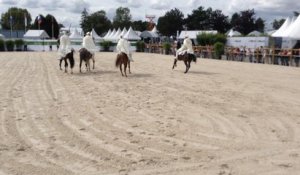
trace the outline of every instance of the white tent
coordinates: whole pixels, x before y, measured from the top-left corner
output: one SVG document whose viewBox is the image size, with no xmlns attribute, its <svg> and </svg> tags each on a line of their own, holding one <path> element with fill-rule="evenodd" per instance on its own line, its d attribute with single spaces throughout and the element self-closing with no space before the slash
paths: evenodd
<svg viewBox="0 0 300 175">
<path fill-rule="evenodd" d="M 247 35 L 250 36 L 258 36 L 262 35 L 262 33 L 258 31 L 255 30 L 251 32 Z"/>
<path fill-rule="evenodd" d="M 125 39 L 130 40 L 140 40 L 141 39 L 132 28 L 131 26 L 128 31 L 124 36 Z"/>
<path fill-rule="evenodd" d="M 198 31 L 181 31 L 181 32 L 178 38 L 180 39 L 184 39 L 185 37 L 186 36 L 187 36 L 191 39 L 195 39 L 198 37 L 196 36 L 203 33 L 210 34 L 217 34 L 217 31 L 213 30 L 209 31 L 200 30 Z"/>
<path fill-rule="evenodd" d="M 236 36 L 240 36 L 243 34 L 239 33 L 241 32 L 235 31 L 232 29 L 230 29 L 230 30 L 227 35 L 227 36 L 231 37 Z"/>
<path fill-rule="evenodd" d="M 114 36 L 116 32 L 116 30 L 114 28 L 113 31 L 109 34 L 111 35 L 109 35 L 104 39 L 108 40 L 111 40 L 112 38 L 112 36 Z"/>
<path fill-rule="evenodd" d="M 119 27 L 117 31 L 116 31 L 114 35 L 112 35 L 110 39 L 113 40 L 118 40 L 121 33 L 122 32 L 120 28 Z"/>
<path fill-rule="evenodd" d="M 112 32 L 110 28 L 109 30 L 105 35 L 103 38 L 104 39 L 106 39 L 111 33 Z"/>
<path fill-rule="evenodd" d="M 74 31 L 74 33 L 73 31 L 69 37 L 71 40 L 80 40 L 84 37 L 83 36 L 82 37 L 76 28 Z"/>
<path fill-rule="evenodd" d="M 283 34 L 284 36 L 286 31 L 289 27 L 290 25 L 291 27 L 292 21 L 290 18 L 291 17 L 288 17 L 278 30 L 274 33 L 273 32 L 272 37 L 283 37 Z"/>
<path fill-rule="evenodd" d="M 298 17 L 289 27 L 286 31 L 286 35 L 284 35 L 284 37 L 288 37 L 294 39 L 300 39 L 300 16 L 298 16 Z"/>
<path fill-rule="evenodd" d="M 48 34 L 43 30 L 29 30 L 24 34 L 24 38 L 33 39 L 41 39 L 50 38 Z"/>
<path fill-rule="evenodd" d="M 5 38 L 4 35 L 0 34 L 0 39 L 4 39 Z"/>
<path fill-rule="evenodd" d="M 94 29 L 94 27 L 91 32 L 91 36 L 95 39 L 97 40 L 102 39 L 96 32 Z"/>
<path fill-rule="evenodd" d="M 120 35 L 120 36 L 124 36 L 127 32 L 127 29 L 124 27 Z"/>
</svg>

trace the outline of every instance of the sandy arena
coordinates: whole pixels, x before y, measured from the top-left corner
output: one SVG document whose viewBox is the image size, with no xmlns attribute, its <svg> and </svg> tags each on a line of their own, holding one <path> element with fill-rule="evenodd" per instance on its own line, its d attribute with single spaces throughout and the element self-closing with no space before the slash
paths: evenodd
<svg viewBox="0 0 300 175">
<path fill-rule="evenodd" d="M 56 52 L 19 52 L 9 53 L 1 52 L 0 57 L 1 64 L 0 76 L 0 175 L 125 175 L 259 175 L 300 175 L 300 68 L 204 59 L 198 59 L 197 64 L 192 63 L 189 74 L 184 74 L 185 67 L 183 62 L 178 62 L 178 67 L 172 71 L 173 57 L 159 54 L 133 53 L 132 73 L 126 78 L 121 76 L 119 69 L 114 67 L 116 53 L 96 53 L 96 69 L 89 73 L 79 73 L 77 51 L 74 75 L 59 70 Z"/>
</svg>

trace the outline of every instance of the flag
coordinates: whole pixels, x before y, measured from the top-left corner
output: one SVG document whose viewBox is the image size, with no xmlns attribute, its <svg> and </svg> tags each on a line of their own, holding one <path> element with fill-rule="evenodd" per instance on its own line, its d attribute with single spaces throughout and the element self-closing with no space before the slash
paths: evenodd
<svg viewBox="0 0 300 175">
<path fill-rule="evenodd" d="M 24 15 L 24 24 L 26 28 L 27 26 L 27 18 L 25 13 Z"/>
<path fill-rule="evenodd" d="M 40 14 L 37 18 L 37 19 L 39 26 L 42 22 L 42 19 Z"/>
</svg>

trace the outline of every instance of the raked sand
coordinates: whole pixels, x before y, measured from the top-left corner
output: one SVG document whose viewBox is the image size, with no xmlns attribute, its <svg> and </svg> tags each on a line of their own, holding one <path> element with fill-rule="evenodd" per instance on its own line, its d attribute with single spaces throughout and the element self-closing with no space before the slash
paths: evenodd
<svg viewBox="0 0 300 175">
<path fill-rule="evenodd" d="M 127 78 L 121 77 L 119 70 L 114 65 L 116 53 L 96 53 L 96 69 L 91 72 L 78 73 L 78 51 L 76 55 L 76 65 L 73 74 L 63 72 L 58 69 L 57 52 L 18 52 L 10 53 L 0 52 L 0 175 L 67 175 L 71 174 L 82 175 L 116 175 L 120 174 L 137 175 L 246 175 L 300 175 L 300 68 L 204 59 L 198 59 L 197 65 L 193 63 L 189 73 L 184 75 L 184 64 L 180 61 L 176 69 L 172 70 L 173 57 L 159 54 L 133 53 L 132 74 Z"/>
</svg>

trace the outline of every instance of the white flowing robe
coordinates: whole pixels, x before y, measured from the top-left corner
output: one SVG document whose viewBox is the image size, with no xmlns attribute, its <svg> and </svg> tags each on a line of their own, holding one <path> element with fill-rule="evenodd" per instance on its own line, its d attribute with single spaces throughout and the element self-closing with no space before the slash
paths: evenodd
<svg viewBox="0 0 300 175">
<path fill-rule="evenodd" d="M 180 49 L 178 49 L 176 53 L 177 53 L 177 55 L 183 54 L 186 50 L 187 52 L 188 53 L 194 54 L 194 52 L 192 42 L 190 38 L 185 38 L 183 44 Z"/>
<path fill-rule="evenodd" d="M 67 53 L 68 54 L 70 51 L 71 53 L 70 40 L 68 36 L 68 35 L 65 34 L 61 36 L 60 39 L 60 44 L 58 52 L 60 56 L 61 57 L 65 57 Z"/>
<path fill-rule="evenodd" d="M 132 60 L 132 56 L 130 50 L 129 42 L 126 40 L 122 38 L 118 41 L 116 48 L 117 52 L 119 53 L 123 52 L 123 53 L 127 54 L 128 57 L 131 62 Z"/>
<path fill-rule="evenodd" d="M 83 39 L 83 41 L 82 46 L 87 49 L 87 50 L 93 54 L 94 54 L 95 50 L 96 52 L 96 47 L 92 37 L 88 35 L 86 35 Z"/>
</svg>

